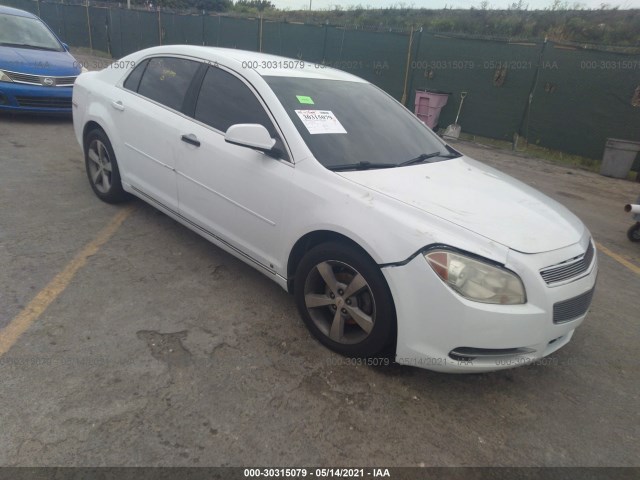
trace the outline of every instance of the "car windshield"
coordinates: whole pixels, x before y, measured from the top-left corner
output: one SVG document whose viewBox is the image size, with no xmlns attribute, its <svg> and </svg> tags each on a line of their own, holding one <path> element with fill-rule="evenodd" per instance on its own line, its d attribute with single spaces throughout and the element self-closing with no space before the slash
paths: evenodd
<svg viewBox="0 0 640 480">
<path fill-rule="evenodd" d="M 450 150 L 410 112 L 378 88 L 368 83 L 297 77 L 266 76 L 265 79 L 282 104 L 316 159 L 326 167 L 334 170 L 389 168 L 424 162 L 440 161 L 457 155 Z"/>
<path fill-rule="evenodd" d="M 37 19 L 7 14 L 0 14 L 0 46 L 4 46 L 25 48 L 58 51 L 63 51 L 62 45 L 52 33 L 41 21 Z"/>
</svg>

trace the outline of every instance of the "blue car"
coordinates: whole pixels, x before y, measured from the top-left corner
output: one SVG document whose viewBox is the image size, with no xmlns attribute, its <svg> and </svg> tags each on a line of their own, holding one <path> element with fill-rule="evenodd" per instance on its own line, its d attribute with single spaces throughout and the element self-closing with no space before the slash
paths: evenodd
<svg viewBox="0 0 640 480">
<path fill-rule="evenodd" d="M 49 27 L 36 16 L 28 12 L 8 7 L 0 6 L 0 111 L 63 114 L 71 114 L 72 88 L 77 76 L 83 71 L 82 67 L 68 51 L 68 47 L 62 43 Z"/>
</svg>

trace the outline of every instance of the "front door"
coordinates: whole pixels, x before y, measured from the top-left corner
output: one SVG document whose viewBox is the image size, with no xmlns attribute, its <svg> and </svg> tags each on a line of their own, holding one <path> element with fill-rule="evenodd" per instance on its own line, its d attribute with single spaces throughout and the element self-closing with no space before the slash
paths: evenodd
<svg viewBox="0 0 640 480">
<path fill-rule="evenodd" d="M 283 209 L 290 191 L 294 169 L 286 154 L 281 158 L 274 158 L 252 149 L 226 143 L 223 136 L 230 125 L 244 123 L 260 124 L 266 127 L 284 152 L 284 146 L 268 114 L 250 87 L 240 78 L 217 66 L 210 66 L 205 74 L 195 107 L 195 121 L 183 122 L 181 133 L 184 138 L 175 158 L 180 211 L 183 216 L 200 225 L 267 270 L 283 273 L 286 267 L 278 264 L 276 253 L 284 220 Z"/>
</svg>

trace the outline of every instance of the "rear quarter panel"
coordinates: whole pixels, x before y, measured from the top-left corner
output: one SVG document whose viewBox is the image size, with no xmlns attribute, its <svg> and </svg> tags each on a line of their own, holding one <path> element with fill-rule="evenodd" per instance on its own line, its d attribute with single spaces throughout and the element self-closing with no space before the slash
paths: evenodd
<svg viewBox="0 0 640 480">
<path fill-rule="evenodd" d="M 81 74 L 76 80 L 73 90 L 73 120 L 75 136 L 79 144 L 83 147 L 83 139 L 85 128 L 89 122 L 95 122 L 103 129 L 109 138 L 121 168 L 123 158 L 119 132 L 114 114 L 115 110 L 111 106 L 111 102 L 119 99 L 123 91 L 117 86 L 121 81 L 135 66 L 136 54 L 124 58 L 132 61 L 129 69 L 116 68 L 110 66 L 100 71 Z"/>
</svg>

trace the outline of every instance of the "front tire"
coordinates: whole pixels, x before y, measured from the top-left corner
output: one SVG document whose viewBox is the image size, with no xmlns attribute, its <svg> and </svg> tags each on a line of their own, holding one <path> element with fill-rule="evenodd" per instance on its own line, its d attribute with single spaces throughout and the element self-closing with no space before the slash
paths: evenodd
<svg viewBox="0 0 640 480">
<path fill-rule="evenodd" d="M 85 139 L 85 163 L 87 175 L 91 186 L 96 196 L 105 202 L 112 204 L 124 202 L 130 198 L 129 196 L 123 189 L 116 157 L 110 142 L 105 132 L 100 129 L 94 129 L 88 133 Z"/>
<path fill-rule="evenodd" d="M 359 357 L 370 357 L 386 354 L 395 341 L 396 331 L 396 319 L 394 303 L 389 288 L 379 267 L 365 254 L 356 248 L 337 243 L 326 243 L 313 248 L 304 256 L 297 268 L 294 284 L 294 293 L 297 306 L 305 324 L 312 334 L 324 345 L 330 349 L 346 356 Z"/>
</svg>

